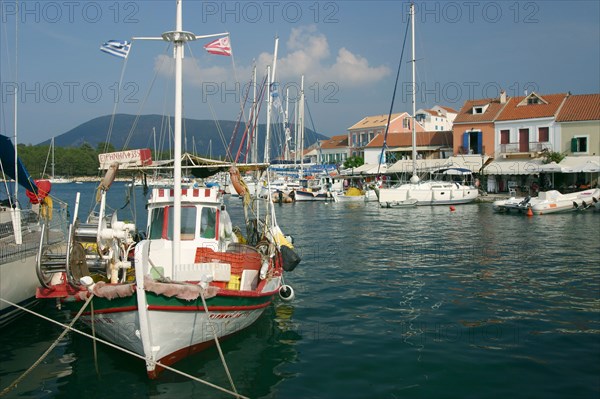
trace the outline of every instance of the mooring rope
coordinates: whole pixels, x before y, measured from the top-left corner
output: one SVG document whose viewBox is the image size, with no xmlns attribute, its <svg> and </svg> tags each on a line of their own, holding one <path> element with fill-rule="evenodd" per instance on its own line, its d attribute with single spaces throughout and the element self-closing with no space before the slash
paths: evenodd
<svg viewBox="0 0 600 399">
<path fill-rule="evenodd" d="M 145 361 L 148 360 L 143 356 L 100 338 L 95 338 L 91 335 L 82 331 L 76 329 L 69 325 L 63 324 L 50 318 L 18 305 L 0 297 L 0 301 L 4 302 L 21 310 L 25 311 L 52 323 L 62 326 L 69 330 L 92 339 L 118 350 Z M 184 372 L 163 364 L 159 362 L 155 362 L 156 365 L 180 375 L 220 391 L 241 399 L 249 399 L 249 398 L 207 381 Z"/>
<path fill-rule="evenodd" d="M 220 344 L 216 331 L 215 327 L 210 318 L 210 313 L 203 293 L 201 290 L 200 294 L 206 314 L 207 314 L 208 322 L 211 327 L 213 334 L 215 343 L 219 353 L 223 366 L 225 370 L 233 391 L 237 394 L 237 391 L 225 359 Z"/>
<path fill-rule="evenodd" d="M 39 359 L 34 362 L 29 368 L 0 393 L 0 396 L 3 396 L 11 391 L 36 367 L 45 359 L 64 337 L 74 324 L 79 318 L 83 312 L 93 299 L 94 295 L 91 295 L 71 322 L 63 331 L 60 335 L 50 346 Z M 0 298 L 4 302 L 10 303 L 10 302 Z"/>
</svg>

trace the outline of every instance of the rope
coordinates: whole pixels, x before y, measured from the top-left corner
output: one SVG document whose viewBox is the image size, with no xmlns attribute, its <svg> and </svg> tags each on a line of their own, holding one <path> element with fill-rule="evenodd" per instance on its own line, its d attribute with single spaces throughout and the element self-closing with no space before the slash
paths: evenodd
<svg viewBox="0 0 600 399">
<path fill-rule="evenodd" d="M 145 357 L 136 353 L 100 338 L 96 338 L 89 334 L 76 329 L 69 325 L 65 325 L 59 322 L 16 304 L 2 298 L 0 298 L 0 301 L 4 302 L 21 310 L 25 311 L 52 323 L 62 326 L 69 330 L 104 344 L 118 350 L 145 361 L 147 360 Z M 239 394 L 194 376 L 158 362 L 155 362 L 156 365 L 180 375 L 213 388 L 220 391 L 241 399 L 250 399 L 247 397 Z"/>
<path fill-rule="evenodd" d="M 0 391 L 0 396 L 4 396 L 11 391 L 36 367 L 43 361 L 58 344 L 72 327 L 92 300 L 95 295 L 91 295 L 74 318 L 55 341 L 50 346 L 38 360 L 34 362 L 30 368 L 26 370 L 23 374 L 16 379 L 7 387 L 1 392 Z M 19 308 L 24 309 L 17 305 L 11 303 L 1 298 L 0 299 L 3 301 Z"/>
<path fill-rule="evenodd" d="M 93 352 L 95 369 L 98 376 L 99 377 L 100 377 L 99 368 L 98 364 L 97 351 L 95 327 L 95 315 L 93 303 L 92 303 L 90 309 L 91 307 L 91 322 L 92 336 L 94 337 L 93 342 Z"/>
<path fill-rule="evenodd" d="M 215 343 L 219 353 L 219 355 L 233 391 L 237 396 L 237 391 L 223 353 L 220 344 L 216 331 L 214 324 L 210 318 L 210 312 L 208 311 L 208 307 L 205 299 L 203 290 L 201 289 L 200 294 L 204 308 L 208 318 L 209 324 L 213 333 Z"/>
</svg>

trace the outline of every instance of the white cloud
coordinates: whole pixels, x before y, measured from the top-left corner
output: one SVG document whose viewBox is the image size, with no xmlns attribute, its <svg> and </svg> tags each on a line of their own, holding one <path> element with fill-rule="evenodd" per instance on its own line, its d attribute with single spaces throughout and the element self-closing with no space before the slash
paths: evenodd
<svg viewBox="0 0 600 399">
<path fill-rule="evenodd" d="M 333 82 L 341 88 L 354 88 L 372 84 L 379 81 L 390 74 L 390 69 L 386 66 L 372 66 L 366 58 L 346 48 L 340 48 L 335 59 L 332 63 L 331 51 L 326 36 L 318 31 L 315 25 L 292 28 L 284 49 L 280 42 L 277 64 L 277 80 L 281 82 L 299 82 L 301 75 L 305 75 L 305 80 L 308 84 Z M 185 80 L 199 86 L 204 82 L 229 82 L 233 80 L 231 65 L 206 67 L 199 66 L 189 55 L 184 61 Z M 172 75 L 173 67 L 173 59 L 165 55 L 161 55 L 155 59 L 155 69 L 159 69 L 161 75 Z M 257 58 L 256 63 L 260 76 L 273 61 L 273 53 L 262 52 Z M 252 66 L 236 65 L 237 78 L 242 82 L 249 79 Z"/>
</svg>

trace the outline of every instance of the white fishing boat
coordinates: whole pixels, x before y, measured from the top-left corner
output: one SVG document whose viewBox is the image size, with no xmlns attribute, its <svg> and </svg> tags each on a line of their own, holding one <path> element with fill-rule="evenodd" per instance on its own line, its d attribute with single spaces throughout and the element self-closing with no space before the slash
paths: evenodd
<svg viewBox="0 0 600 399">
<path fill-rule="evenodd" d="M 333 200 L 333 192 L 338 191 L 342 189 L 342 182 L 335 182 L 334 179 L 328 176 L 318 176 L 316 177 L 310 176 L 310 178 L 302 179 L 300 183 L 302 187 L 298 189 L 294 190 L 294 198 L 296 202 L 311 201 L 324 201 Z"/>
<path fill-rule="evenodd" d="M 427 181 L 422 181 L 417 174 L 416 121 L 415 117 L 416 112 L 415 49 L 415 13 L 414 4 L 411 4 L 410 11 L 410 17 L 412 28 L 412 114 L 412 176 L 408 183 L 400 184 L 387 188 L 380 188 L 378 199 L 381 207 L 389 207 L 419 205 L 452 205 L 469 203 L 474 201 L 478 196 L 478 190 L 476 187 L 457 182 Z"/>
<path fill-rule="evenodd" d="M 335 191 L 332 193 L 335 202 L 366 202 L 366 195 L 364 191 L 354 187 L 351 187 L 346 190 L 341 192 Z"/>
<path fill-rule="evenodd" d="M 283 235 L 277 223 L 272 202 L 250 198 L 248 189 L 235 166 L 230 169 L 231 181 L 244 200 L 246 217 L 240 230 L 233 224 L 221 193 L 217 187 L 183 188 L 181 182 L 183 49 L 187 42 L 205 38 L 224 37 L 228 34 L 198 36 L 182 29 L 182 4 L 178 0 L 176 30 L 162 34 L 162 39 L 173 44 L 175 56 L 175 109 L 173 187 L 153 188 L 147 206 L 148 215 L 145 239 L 136 244 L 131 240 L 134 226 L 103 216 L 102 205 L 98 217 L 81 224 L 76 219 L 72 226 L 66 270 L 51 275 L 43 260 L 40 265 L 43 285 L 38 291 L 38 297 L 59 299 L 62 306 L 75 312 L 83 310 L 81 320 L 94 327 L 99 336 L 144 358 L 148 377 L 155 378 L 163 368 L 249 326 L 257 320 L 278 294 L 285 299 L 292 299 L 293 293 L 291 287 L 283 285 L 283 271 L 291 271 L 301 260 L 294 252 L 290 238 Z M 92 301 L 94 313 L 83 309 Z M 109 185 L 110 169 L 105 181 Z M 113 164 L 112 170 L 119 168 Z"/>
<path fill-rule="evenodd" d="M 556 190 L 544 191 L 539 192 L 538 197 L 513 197 L 503 200 L 498 200 L 493 203 L 493 209 L 498 212 L 507 212 L 511 211 L 526 212 L 530 210 L 534 214 L 539 215 L 580 210 L 585 210 L 592 206 L 597 208 L 600 201 L 600 189 L 596 188 L 571 193 L 563 194 Z"/>
</svg>

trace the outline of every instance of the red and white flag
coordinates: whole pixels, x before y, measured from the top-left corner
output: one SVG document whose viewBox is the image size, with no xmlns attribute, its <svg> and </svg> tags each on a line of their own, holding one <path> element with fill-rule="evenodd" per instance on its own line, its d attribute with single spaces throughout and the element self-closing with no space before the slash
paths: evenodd
<svg viewBox="0 0 600 399">
<path fill-rule="evenodd" d="M 213 54 L 220 55 L 231 56 L 231 47 L 229 37 L 223 37 L 207 44 L 204 47 L 208 53 Z"/>
</svg>

